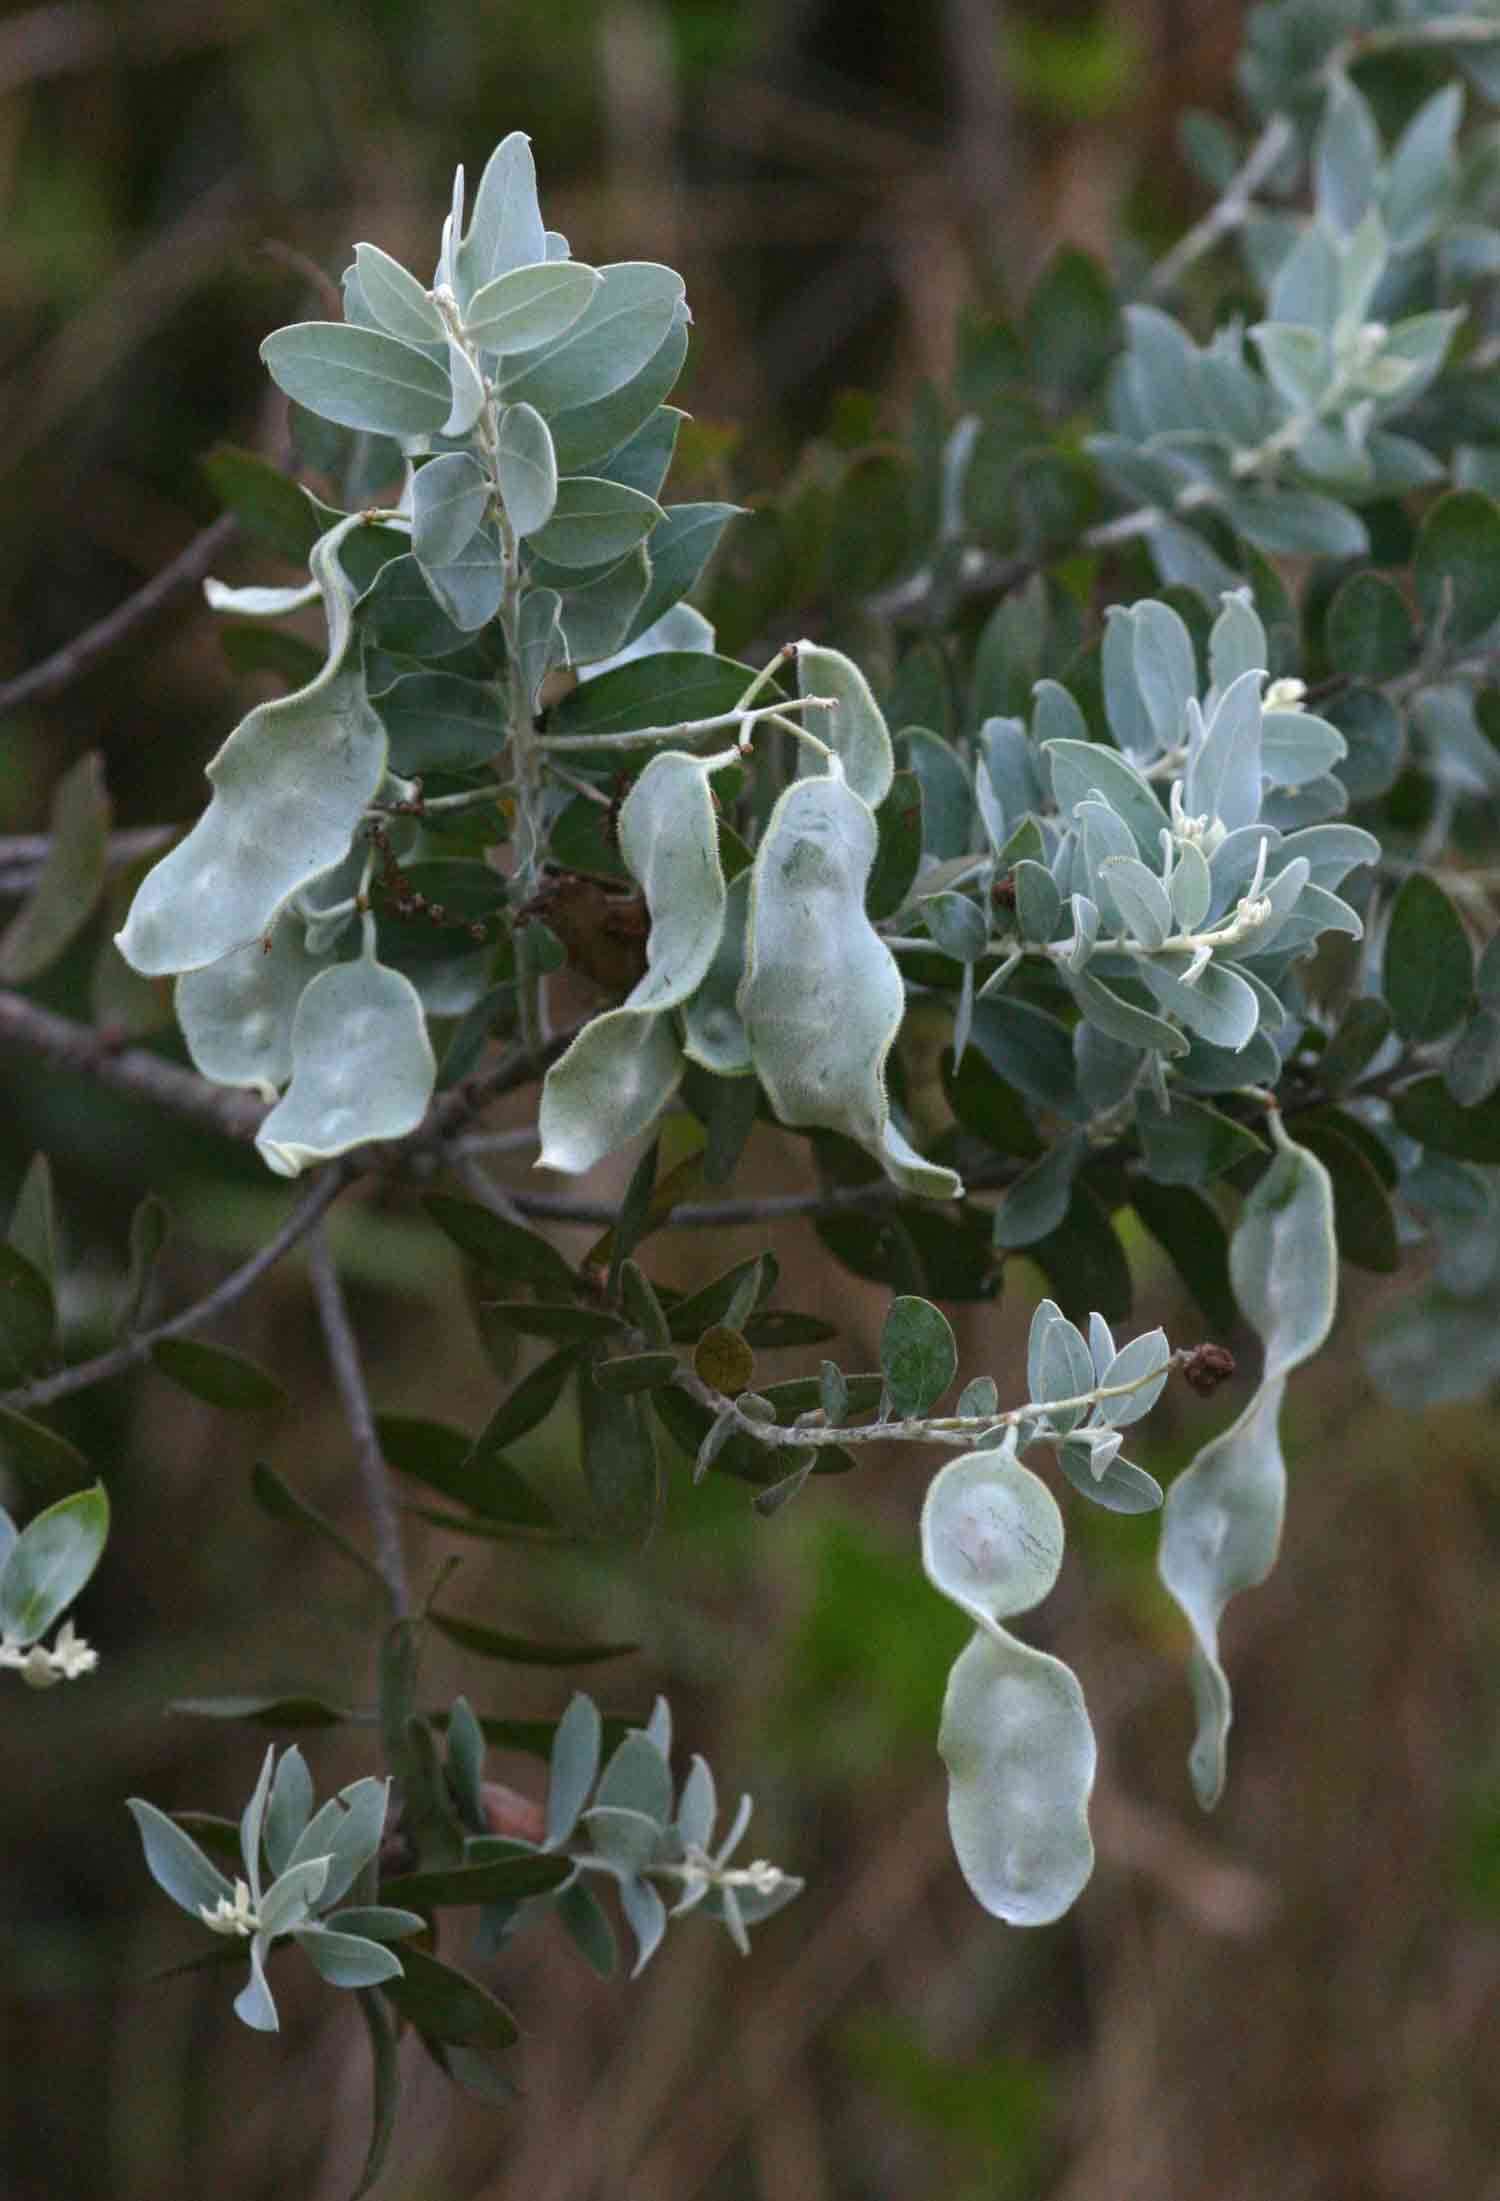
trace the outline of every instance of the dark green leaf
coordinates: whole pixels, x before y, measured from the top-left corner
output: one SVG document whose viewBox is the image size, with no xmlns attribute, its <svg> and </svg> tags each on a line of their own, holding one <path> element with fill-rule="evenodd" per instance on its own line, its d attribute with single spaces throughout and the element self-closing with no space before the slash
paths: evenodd
<svg viewBox="0 0 1500 2201">
<path fill-rule="evenodd" d="M 1500 1165 L 1500 1095 L 1469 1109 L 1459 1106 L 1438 1074 L 1422 1078 L 1393 1097 L 1392 1110 L 1398 1128 L 1417 1141 L 1453 1158 L 1487 1165 Z"/>
<path fill-rule="evenodd" d="M 0 1384 L 13 1385 L 49 1366 L 53 1360 L 56 1323 L 53 1295 L 43 1274 L 13 1245 L 0 1243 Z"/>
<path fill-rule="evenodd" d="M 1147 1089 L 1137 1093 L 1136 1120 L 1147 1172 L 1159 1185 L 1200 1186 L 1227 1170 L 1266 1151 L 1264 1144 L 1254 1133 L 1219 1110 L 1178 1093 L 1173 1095 L 1170 1112 L 1166 1111 Z"/>
<path fill-rule="evenodd" d="M 35 888 L 0 934 L 0 982 L 22 986 L 49 969 L 88 919 L 106 886 L 111 807 L 105 786 L 102 757 L 91 750 L 78 759 L 57 783 L 51 807 L 48 852 Z"/>
<path fill-rule="evenodd" d="M 611 1659 L 633 1654 L 640 1646 L 629 1643 L 608 1643 L 597 1645 L 548 1644 L 493 1630 L 462 1618 L 429 1608 L 427 1616 L 432 1625 L 456 1644 L 483 1657 L 529 1665 L 563 1667 Z"/>
<path fill-rule="evenodd" d="M 277 1696 L 229 1695 L 175 1699 L 167 1707 L 176 1714 L 213 1719 L 240 1720 L 271 1729 L 313 1729 L 339 1725 L 354 1717 L 350 1709 L 329 1704 L 325 1699 L 309 1694 L 288 1694 Z"/>
<path fill-rule="evenodd" d="M 517 1845 L 511 1855 L 447 1869 L 404 1874 L 382 1882 L 381 1897 L 388 1904 L 426 1910 L 445 1905 L 470 1905 L 545 1893 L 560 1885 L 574 1869 L 570 1859 L 543 1854 Z"/>
<path fill-rule="evenodd" d="M 759 1349 L 780 1349 L 824 1343 L 838 1335 L 838 1325 L 807 1313 L 781 1309 L 763 1309 L 748 1316 L 742 1326 L 742 1334 L 748 1344 Z"/>
<path fill-rule="evenodd" d="M 567 1306 L 544 1302 L 514 1301 L 486 1302 L 488 1311 L 498 1320 L 523 1335 L 563 1341 L 606 1341 L 619 1338 L 627 1328 L 620 1317 L 606 1309 L 584 1306 Z"/>
<path fill-rule="evenodd" d="M 609 1268 L 609 1287 L 612 1294 L 617 1289 L 621 1265 L 647 1233 L 651 1217 L 653 1197 L 656 1189 L 660 1141 L 653 1140 L 641 1155 L 629 1181 L 611 1237 Z"/>
<path fill-rule="evenodd" d="M 589 1381 L 579 1385 L 580 1427 L 583 1472 L 600 1533 L 631 1544 L 643 1542 L 649 1536 L 657 1518 L 661 1493 L 654 1435 L 645 1397 L 612 1394 Z"/>
<path fill-rule="evenodd" d="M 737 505 L 718 503 L 695 503 L 666 507 L 665 516 L 650 534 L 651 583 L 627 635 L 627 642 L 635 639 L 694 588 L 708 564 L 726 524 L 743 509 Z"/>
<path fill-rule="evenodd" d="M 405 1416 L 380 1415 L 375 1418 L 383 1455 L 390 1466 L 468 1507 L 487 1520 L 510 1525 L 553 1527 L 553 1512 L 495 1447 L 487 1443 L 488 1431 L 473 1443 L 464 1433 L 445 1424 Z"/>
<path fill-rule="evenodd" d="M 505 740 L 503 705 L 497 690 L 485 683 L 462 678 L 449 671 L 433 671 L 403 675 L 377 697 L 375 706 L 389 733 L 391 770 L 407 775 L 469 771 L 492 759 Z"/>
<path fill-rule="evenodd" d="M 856 460 L 843 477 L 834 498 L 826 554 L 827 587 L 840 599 L 862 596 L 881 586 L 903 567 L 912 549 L 911 518 L 911 469 L 905 457 L 876 452 Z"/>
<path fill-rule="evenodd" d="M 559 1891 L 555 1901 L 556 1914 L 575 1945 L 596 1974 L 603 1978 L 611 1977 L 617 1965 L 617 1949 L 614 1933 L 606 1913 L 584 1880 L 580 1879 Z"/>
<path fill-rule="evenodd" d="M 498 2049 L 509 2047 L 518 2037 L 518 2029 L 508 2010 L 473 1979 L 421 1951 L 407 1949 L 402 1952 L 404 1977 L 384 1984 L 379 1990 L 399 2012 L 424 2034 L 440 2041 Z"/>
<path fill-rule="evenodd" d="M 1238 1315 L 1229 1277 L 1227 1235 L 1214 1205 L 1200 1193 L 1185 1187 L 1159 1185 L 1139 1177 L 1132 1184 L 1132 1204 L 1146 1229 L 1166 1251 L 1213 1330 L 1225 1336 L 1236 1326 Z"/>
<path fill-rule="evenodd" d="M 386 1586 L 378 1568 L 320 1511 L 303 1498 L 268 1464 L 258 1461 L 252 1468 L 251 1480 L 252 1494 L 262 1509 L 272 1518 L 285 1523 L 310 1529 L 329 1543 L 383 1590 Z"/>
<path fill-rule="evenodd" d="M 494 1413 L 472 1447 L 474 1455 L 486 1459 L 539 1425 L 555 1406 L 579 1363 L 579 1352 L 565 1347 L 542 1361 L 521 1380 Z"/>
<path fill-rule="evenodd" d="M 694 1294 L 680 1301 L 670 1309 L 668 1316 L 670 1335 L 675 1342 L 693 1342 L 710 1326 L 725 1319 L 740 1288 L 750 1279 L 754 1279 L 754 1305 L 761 1306 L 775 1288 L 779 1271 L 774 1255 L 767 1253 L 740 1262 Z"/>
<path fill-rule="evenodd" d="M 1414 560 L 1415 587 L 1423 616 L 1430 629 L 1441 622 L 1442 643 L 1450 650 L 1476 642 L 1500 616 L 1500 505 L 1478 490 L 1456 490 L 1441 498 L 1428 512 L 1419 533 Z"/>
<path fill-rule="evenodd" d="M 237 1353 L 190 1338 L 164 1338 L 153 1345 L 151 1358 L 158 1371 L 191 1395 L 223 1410 L 262 1411 L 286 1404 L 286 1392 L 260 1365 Z"/>
<path fill-rule="evenodd" d="M 297 636 L 259 621 L 239 623 L 227 622 L 219 627 L 219 645 L 227 663 L 239 675 L 269 674 L 280 680 L 289 692 L 306 686 L 322 671 L 323 654 Z"/>
<path fill-rule="evenodd" d="M 400 2069 L 396 2031 L 376 1991 L 362 1988 L 356 1994 L 370 2043 L 372 2062 L 372 2122 L 371 2135 L 360 2177 L 349 2201 L 362 2201 L 382 2176 L 393 2136 L 400 2097 Z"/>
<path fill-rule="evenodd" d="M 665 726 L 731 712 L 755 675 L 749 667 L 706 652 L 663 652 L 633 661 L 585 682 L 563 698 L 549 718 L 549 731 L 562 735 L 603 734 Z M 618 752 L 602 754 L 612 770 L 625 761 Z M 780 691 L 773 682 L 763 692 L 761 700 L 774 701 Z"/>
<path fill-rule="evenodd" d="M 1336 1236 L 1340 1255 L 1358 1266 L 1379 1273 L 1390 1273 L 1399 1266 L 1399 1250 L 1395 1220 L 1386 1188 L 1365 1152 L 1329 1121 L 1307 1118 L 1297 1121 L 1296 1142 L 1310 1150 L 1326 1167 L 1332 1182 Z"/>
<path fill-rule="evenodd" d="M 921 859 L 923 826 L 921 781 L 913 770 L 897 771 L 887 795 L 875 813 L 878 835 L 876 855 L 866 889 L 866 909 L 870 919 L 877 922 L 894 914 L 909 894 Z"/>
<path fill-rule="evenodd" d="M 92 1481 L 94 1472 L 81 1450 L 48 1426 L 0 1404 L 0 1463 L 16 1474 L 31 1493 L 49 1500 Z M 0 1258 L 0 1282 L 4 1282 L 4 1263 Z"/>
<path fill-rule="evenodd" d="M 1328 609 L 1326 639 L 1329 660 L 1335 670 L 1347 677 L 1377 684 L 1402 674 L 1411 663 L 1415 645 L 1412 617 L 1400 590 L 1389 578 L 1372 570 L 1354 574 L 1339 587 Z"/>
<path fill-rule="evenodd" d="M 820 1240 L 833 1256 L 853 1273 L 896 1290 L 932 1295 L 951 1301 L 994 1299 L 1000 1290 L 1001 1272 L 992 1247 L 990 1215 L 975 1206 L 962 1209 L 957 1225 L 944 1216 L 905 1206 L 897 1212 L 868 1215 L 853 1213 L 816 1218 L 814 1227 Z"/>
<path fill-rule="evenodd" d="M 1351 1003 L 1318 1060 L 1318 1079 L 1329 1091 L 1340 1092 L 1356 1082 L 1384 1042 L 1391 1029 L 1391 1014 L 1385 1002 L 1376 996 L 1361 996 Z"/>
<path fill-rule="evenodd" d="M 791 1424 L 799 1414 L 826 1405 L 821 1377 L 795 1377 L 765 1386 L 761 1394 L 771 1402 L 778 1424 Z M 844 1414 L 873 1411 L 879 1404 L 885 1381 L 883 1375 L 871 1372 L 844 1374 Z"/>
<path fill-rule="evenodd" d="M 278 469 L 251 451 L 220 442 L 199 460 L 200 468 L 223 509 L 233 513 L 245 533 L 276 556 L 293 564 L 303 564 L 321 532 L 320 522 L 308 497 Z"/>
<path fill-rule="evenodd" d="M 1042 1143 L 1017 1091 L 997 1074 L 982 1050 L 971 1046 L 965 1053 L 963 1062 L 955 1068 L 951 1050 L 945 1051 L 942 1060 L 943 1086 L 948 1101 L 963 1128 L 1004 1158 L 1030 1159 L 1042 1153 Z"/>
<path fill-rule="evenodd" d="M 560 1253 L 538 1234 L 477 1204 L 442 1195 L 431 1195 L 423 1202 L 429 1215 L 455 1244 L 487 1274 L 507 1282 L 522 1281 L 571 1298 L 578 1287 L 575 1272 Z"/>
<path fill-rule="evenodd" d="M 924 1416 L 952 1382 L 957 1370 L 957 1346 L 951 1326 L 938 1308 L 919 1296 L 899 1296 L 892 1302 L 882 1330 L 880 1357 L 894 1415 L 903 1419 Z"/>
<path fill-rule="evenodd" d="M 169 1218 L 165 1204 L 154 1194 L 147 1194 L 133 1211 L 130 1228 L 130 1269 L 116 1324 L 116 1334 L 122 1337 L 131 1333 L 139 1321 L 158 1257 L 167 1233 Z"/>
<path fill-rule="evenodd" d="M 1067 404 L 1088 396 L 1098 385 L 1122 339 L 1119 312 L 1110 278 L 1097 261 L 1075 247 L 1065 246 L 1055 251 L 1033 286 L 1023 316 L 1022 327 L 1033 385 Z"/>
<path fill-rule="evenodd" d="M 1435 1039 L 1452 1029 L 1470 1007 L 1473 988 L 1473 959 L 1466 932 L 1454 907 L 1440 887 L 1424 873 L 1414 872 L 1404 882 L 1393 905 L 1385 944 L 1383 990 L 1398 1032 L 1416 1044 Z"/>
<path fill-rule="evenodd" d="M 602 1390 L 628 1394 L 655 1389 L 671 1382 L 680 1364 L 678 1355 L 669 1351 L 649 1351 L 596 1362 L 593 1366 L 593 1380 Z"/>
<path fill-rule="evenodd" d="M 1449 1090 L 1462 1106 L 1473 1106 L 1489 1098 L 1500 1084 L 1500 1011 L 1483 1007 L 1460 1031 L 1444 1066 L 1444 1076 Z"/>
<path fill-rule="evenodd" d="M 1066 1219 L 1056 1231 L 1026 1249 L 1026 1257 L 1038 1264 L 1049 1283 L 1051 1295 L 1070 1320 L 1083 1325 L 1091 1311 L 1099 1311 L 1109 1323 L 1127 1318 L 1131 1307 L 1131 1275 L 1121 1244 L 1108 1215 L 1084 1184 L 1077 1183 Z"/>
</svg>

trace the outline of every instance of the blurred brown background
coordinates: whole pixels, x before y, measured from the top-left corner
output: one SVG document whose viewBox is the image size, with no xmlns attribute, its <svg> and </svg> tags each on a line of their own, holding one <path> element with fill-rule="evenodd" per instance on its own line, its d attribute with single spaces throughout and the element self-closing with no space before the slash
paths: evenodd
<svg viewBox="0 0 1500 2201">
<path fill-rule="evenodd" d="M 737 1487 L 674 1488 L 665 1532 L 642 1559 L 468 1557 L 453 1601 L 516 1631 L 635 1637 L 640 1657 L 583 1677 L 608 1708 L 642 1718 L 658 1686 L 673 1698 L 680 1742 L 758 1796 L 754 1844 L 811 1883 L 744 1961 L 699 1921 L 677 1930 L 641 1985 L 599 1984 L 550 1930 L 506 1953 L 496 1982 L 528 2028 L 517 2107 L 494 2112 L 453 2093 L 407 2044 L 409 2098 L 386 2186 L 394 2201 L 917 2201 L 1400 2201 L 1500 2197 L 1500 1710 L 1494 1591 L 1500 1488 L 1489 1415 L 1453 1409 L 1420 1424 L 1371 1401 L 1357 1345 L 1377 1293 L 1355 1282 L 1333 1347 L 1295 1386 L 1287 1433 L 1294 1488 L 1282 1567 L 1227 1628 L 1238 1706 L 1229 1796 L 1212 1822 L 1190 1803 L 1182 1633 L 1153 1584 L 1153 1525 L 1070 1508 L 1071 1559 L 1033 1634 L 1077 1663 L 1100 1731 L 1099 1874 L 1068 1923 L 1017 1935 L 976 1910 L 949 1858 L 933 1739 L 944 1674 L 962 1632 L 920 1581 L 913 1535 L 925 1464 L 884 1464 L 758 1524 Z M 1174 151 L 1184 105 L 1230 110 L 1240 11 L 1205 0 L 871 0 L 292 0 L 282 6 L 60 3 L 0 13 L 0 678 L 47 653 L 138 585 L 214 510 L 194 464 L 212 441 L 275 439 L 255 350 L 266 328 L 310 311 L 302 254 L 336 275 L 359 236 L 427 265 L 456 157 L 476 171 L 506 129 L 531 131 L 548 215 L 584 258 L 661 257 L 684 270 L 695 312 L 689 468 L 743 497 L 774 483 L 851 387 L 873 390 L 895 421 L 920 375 L 945 376 L 965 303 L 1014 304 L 1059 239 L 1111 255 L 1123 230 L 1159 248 L 1202 203 Z M 368 1702 L 368 1593 L 250 1505 L 250 1460 L 279 1460 L 331 1513 L 353 1515 L 347 1441 L 329 1406 L 301 1268 L 293 1263 L 223 1334 L 285 1375 L 296 1413 L 228 1421 L 146 1379 L 110 1386 L 57 1416 L 110 1477 L 117 1533 L 83 1614 L 104 1666 L 75 1690 L 7 1695 L 0 1730 L 0 2196 L 338 2200 L 363 2154 L 368 2069 L 359 2021 L 344 1998 L 287 1983 L 279 2041 L 244 2032 L 218 1974 L 141 1984 L 200 1945 L 147 1880 L 121 1798 L 237 1810 L 266 1738 L 157 1713 L 174 1693 L 309 1685 Z M 0 1214 L 36 1146 L 53 1154 L 67 1215 L 71 1326 L 87 1344 L 118 1286 L 129 1207 L 157 1184 L 176 1218 L 165 1289 L 186 1297 L 264 1235 L 286 1198 L 254 1164 L 27 1063 L 0 1063 Z M 124 823 L 190 815 L 202 765 L 244 706 L 206 613 L 188 601 L 65 695 L 0 729 L 0 833 L 38 829 L 51 784 L 77 751 L 100 743 Z M 496 1399 L 446 1253 L 400 1194 L 354 1204 L 339 1224 L 380 1406 L 476 1425 Z M 879 1306 L 793 1225 L 775 1234 L 793 1303 L 841 1306 L 851 1366 L 869 1365 Z M 485 1711 L 556 1714 L 569 1683 L 433 1653 L 431 1701 L 464 1687 Z M 1004 1303 L 960 1319 L 964 1369 L 1014 1375 L 1030 1305 L 1009 1283 Z M 1229 1409 L 1184 1399 L 1153 1416 L 1142 1458 L 1174 1470 Z M 749 1231 L 673 1244 L 663 1273 L 684 1282 L 770 1241 Z M 578 1472 L 572 1431 L 554 1423 L 521 1456 L 565 1501 Z M 365 1768 L 359 1729 L 306 1739 L 320 1790 Z M 1198 1328 L 1140 1248 L 1141 1318 Z M 43 997 L 87 1015 L 88 961 L 70 956 Z M 236 552 L 225 577 L 265 577 L 265 561 Z"/>
</svg>

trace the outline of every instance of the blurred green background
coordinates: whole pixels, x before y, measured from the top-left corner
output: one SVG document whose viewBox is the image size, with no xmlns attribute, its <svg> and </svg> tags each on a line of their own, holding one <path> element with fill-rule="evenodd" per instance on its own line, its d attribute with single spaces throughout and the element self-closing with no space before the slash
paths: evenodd
<svg viewBox="0 0 1500 2201">
<path fill-rule="evenodd" d="M 512 1630 L 635 1638 L 640 1656 L 585 1679 L 608 1709 L 643 1718 L 658 1687 L 673 1699 L 680 1743 L 757 1793 L 756 1847 L 811 1883 L 744 1961 L 697 1921 L 678 1931 L 641 1986 L 597 1983 L 550 1927 L 506 1953 L 495 1979 L 527 2029 L 516 2108 L 484 2109 L 414 2059 L 388 2193 L 415 2201 L 863 2201 L 946 2192 L 959 2201 L 1397 2201 L 1500 2196 L 1500 1689 L 1494 1592 L 1500 1480 L 1489 1415 L 1455 1408 L 1418 1423 L 1371 1399 L 1356 1340 L 1393 1291 L 1347 1275 L 1340 1331 L 1292 1396 L 1288 1546 L 1272 1583 L 1230 1617 L 1238 1712 L 1230 1792 L 1211 1823 L 1190 1804 L 1182 1632 L 1154 1586 L 1152 1525 L 1069 1506 L 1072 1556 L 1034 1631 L 1078 1666 L 1101 1738 L 1097 1878 L 1065 1925 L 1016 1935 L 976 1910 L 950 1860 L 932 1737 L 960 1628 L 920 1581 L 913 1534 L 925 1463 L 885 1464 L 758 1523 L 737 1486 L 673 1484 L 665 1530 L 644 1557 L 468 1555 L 450 1601 Z M 267 327 L 307 314 L 359 236 L 425 265 L 457 157 L 473 173 L 506 129 L 532 133 L 548 217 L 586 258 L 659 257 L 683 269 L 697 319 L 677 495 L 769 491 L 830 424 L 900 422 L 923 375 L 946 379 L 965 306 L 1015 305 L 1060 240 L 1109 254 L 1123 224 L 1158 246 L 1202 203 L 1173 149 L 1182 106 L 1227 108 L 1240 11 L 1205 0 L 932 0 L 461 0 L 293 0 L 280 7 L 66 0 L 0 13 L 0 679 L 47 654 L 141 583 L 215 510 L 197 460 L 219 438 L 277 448 L 255 347 Z M 304 1276 L 294 1261 L 221 1333 L 283 1374 L 294 1411 L 226 1420 L 147 1377 L 106 1386 L 55 1416 L 110 1478 L 117 1531 L 82 1618 L 104 1665 L 83 1687 L 7 1697 L 0 1729 L 0 2192 L 4 2198 L 341 2195 L 365 2145 L 366 2046 L 347 2002 L 288 1982 L 278 2041 L 245 2033 L 216 1974 L 143 1984 L 198 1946 L 147 1880 L 121 1799 L 237 1809 L 265 1737 L 158 1712 L 175 1693 L 305 1686 L 368 1702 L 369 1593 L 251 1505 L 249 1464 L 268 1457 L 357 1530 L 347 1437 L 330 1406 Z M 286 1196 L 245 1156 L 22 1061 L 0 1063 L 0 1214 L 36 1147 L 52 1154 L 66 1217 L 71 1339 L 85 1350 L 119 1292 L 130 1207 L 154 1185 L 173 1210 L 165 1304 L 199 1292 L 285 1212 Z M 52 783 L 81 749 L 102 746 L 121 822 L 182 818 L 197 807 L 200 769 L 246 703 L 205 611 L 189 599 L 64 694 L 0 730 L 0 833 L 39 830 Z M 500 1389 L 475 1340 L 454 1260 L 401 1191 L 366 1188 L 336 1221 L 380 1407 L 478 1426 Z M 851 1366 L 870 1365 L 881 1296 L 830 1267 L 807 1228 L 684 1235 L 659 1256 L 667 1281 L 688 1283 L 774 1241 L 789 1301 L 838 1312 Z M 432 1653 L 431 1702 L 466 1687 L 484 1711 L 556 1716 L 568 1682 Z M 964 1370 L 1014 1377 L 1031 1302 L 1017 1261 L 1001 1304 L 958 1314 Z M 1183 1398 L 1153 1416 L 1143 1459 L 1174 1470 L 1228 1411 Z M 578 1478 L 573 1430 L 549 1424 L 520 1459 L 565 1504 Z M 366 1768 L 359 1729 L 306 1738 L 320 1791 Z M 49 976 L 40 998 L 88 1016 L 97 932 Z M 1142 1245 L 1137 1316 L 1198 1332 Z M 271 578 L 264 557 L 234 551 L 225 578 Z M 769 1138 L 753 1152 L 765 1184 L 786 1164 Z M 514 1759 L 494 1772 L 535 1791 L 540 1769 Z M 444 1555 L 414 1535 L 418 1579 Z"/>
</svg>

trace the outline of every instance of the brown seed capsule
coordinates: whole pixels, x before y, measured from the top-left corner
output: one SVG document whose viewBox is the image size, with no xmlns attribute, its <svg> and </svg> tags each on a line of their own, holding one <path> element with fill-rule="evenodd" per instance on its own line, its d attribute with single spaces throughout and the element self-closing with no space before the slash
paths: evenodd
<svg viewBox="0 0 1500 2201">
<path fill-rule="evenodd" d="M 1201 1396 L 1209 1396 L 1236 1371 L 1235 1357 L 1226 1347 L 1213 1343 L 1204 1343 L 1191 1351 L 1182 1362 L 1182 1372 L 1190 1387 Z"/>
</svg>

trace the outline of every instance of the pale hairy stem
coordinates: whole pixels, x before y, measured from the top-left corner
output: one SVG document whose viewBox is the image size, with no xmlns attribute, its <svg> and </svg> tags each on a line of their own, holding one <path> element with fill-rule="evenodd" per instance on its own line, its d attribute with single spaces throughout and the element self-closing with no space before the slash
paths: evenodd
<svg viewBox="0 0 1500 2201">
<path fill-rule="evenodd" d="M 320 1172 L 276 1232 L 259 1249 L 201 1299 L 171 1317 L 128 1338 L 112 1350 L 0 1395 L 0 1405 L 22 1413 L 47 1406 L 62 1398 L 105 1381 L 147 1361 L 157 1343 L 198 1331 L 240 1301 L 290 1250 L 318 1226 L 330 1206 L 351 1179 L 352 1171 L 337 1163 Z"/>
<path fill-rule="evenodd" d="M 1274 114 L 1215 204 L 1151 270 L 1146 287 L 1151 296 L 1159 297 L 1171 291 L 1190 268 L 1226 236 L 1245 224 L 1255 194 L 1272 174 L 1296 135 L 1288 116 Z"/>
<path fill-rule="evenodd" d="M 410 1601 L 399 1516 L 375 1421 L 358 1344 L 326 1233 L 315 1227 L 309 1251 L 309 1269 L 318 1316 L 346 1423 L 353 1440 L 364 1499 L 374 1539 L 376 1562 L 398 1619 L 410 1612 Z"/>
<path fill-rule="evenodd" d="M 772 705 L 730 710 L 695 720 L 664 726 L 607 733 L 536 736 L 535 747 L 545 754 L 635 749 L 667 742 L 691 740 L 705 734 L 738 727 L 747 729 L 764 720 L 779 721 L 785 713 L 800 709 L 829 710 L 835 707 L 835 698 L 810 696 L 787 699 Z M 788 726 L 787 731 L 802 731 Z"/>
<path fill-rule="evenodd" d="M 748 1435 L 770 1449 L 802 1450 L 831 1445 L 844 1447 L 889 1442 L 934 1442 L 971 1448 L 1026 1421 L 1044 1421 L 1060 1413 L 1089 1408 L 1133 1393 L 1162 1376 L 1162 1366 L 1124 1384 L 1095 1386 L 1084 1392 L 1060 1399 L 1032 1403 L 980 1416 L 925 1416 L 848 1426 L 792 1426 L 758 1421 L 741 1409 L 737 1402 L 704 1382 L 692 1369 L 680 1365 L 672 1380 L 718 1419 L 728 1418 L 735 1434 Z M 1191 1355 L 1181 1348 L 1163 1364 L 1168 1371 L 1183 1367 Z"/>
</svg>

